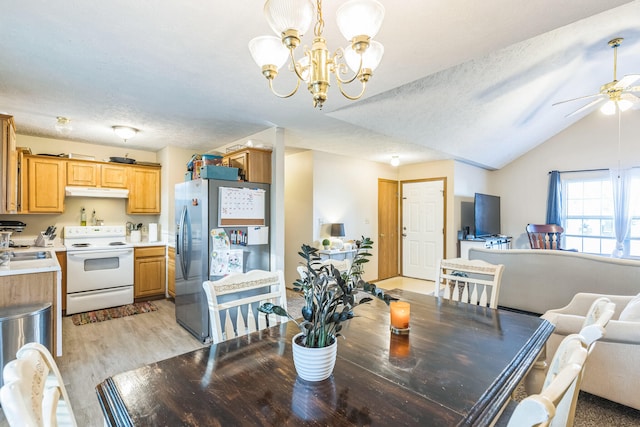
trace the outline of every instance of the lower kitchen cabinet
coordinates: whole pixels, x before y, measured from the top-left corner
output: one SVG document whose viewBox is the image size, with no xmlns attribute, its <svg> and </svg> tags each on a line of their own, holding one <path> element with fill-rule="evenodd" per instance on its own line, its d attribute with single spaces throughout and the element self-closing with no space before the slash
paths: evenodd
<svg viewBox="0 0 640 427">
<path fill-rule="evenodd" d="M 168 251 L 167 282 L 167 289 L 168 293 L 171 297 L 175 298 L 175 248 L 169 246 Z"/>
<path fill-rule="evenodd" d="M 140 298 L 165 295 L 166 277 L 166 246 L 150 246 L 148 247 L 138 247 L 134 249 L 134 298 Z"/>
</svg>

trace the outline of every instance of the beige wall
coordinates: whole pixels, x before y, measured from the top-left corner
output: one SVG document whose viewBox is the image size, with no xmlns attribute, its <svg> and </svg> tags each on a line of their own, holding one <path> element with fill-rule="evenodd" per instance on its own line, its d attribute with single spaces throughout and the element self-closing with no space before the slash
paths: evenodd
<svg viewBox="0 0 640 427">
<path fill-rule="evenodd" d="M 566 170 L 591 169 L 615 167 L 621 158 L 622 166 L 640 166 L 640 110 L 628 110 L 622 116 L 620 155 L 618 155 L 618 121 L 616 116 L 605 116 L 596 111 L 503 168 L 489 173 L 490 189 L 495 194 L 501 196 L 501 217 L 503 233 L 514 237 L 513 246 L 519 248 L 529 248 L 524 227 L 529 223 L 544 223 L 546 218 L 546 202 L 548 187 L 548 172 L 552 170 Z"/>
<path fill-rule="evenodd" d="M 151 222 L 159 222 L 159 216 L 153 215 L 126 215 L 126 199 L 114 199 L 75 197 L 66 197 L 64 213 L 58 214 L 0 215 L 0 219 L 22 221 L 28 225 L 22 233 L 16 233 L 15 238 L 24 238 L 36 236 L 40 231 L 44 231 L 50 225 L 56 225 L 58 237 L 62 237 L 62 228 L 67 225 L 80 225 L 80 213 L 83 206 L 86 210 L 88 222 L 91 218 L 91 213 L 95 209 L 97 218 L 104 220 L 106 225 L 117 224 L 124 224 L 128 221 L 135 223 L 144 223 L 143 235 L 147 232 L 147 224 Z M 115 147 L 30 136 L 18 134 L 16 138 L 16 145 L 20 147 L 29 147 L 33 154 L 51 154 L 70 153 L 94 156 L 97 161 L 108 160 L 112 156 L 122 157 L 128 153 L 128 157 L 140 161 L 157 162 L 156 153 L 139 150 L 126 150 L 122 147 Z"/>
</svg>

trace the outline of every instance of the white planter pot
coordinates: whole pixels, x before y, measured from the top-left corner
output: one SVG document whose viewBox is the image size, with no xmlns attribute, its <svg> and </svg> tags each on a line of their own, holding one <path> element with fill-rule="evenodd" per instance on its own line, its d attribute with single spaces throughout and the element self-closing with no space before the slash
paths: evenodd
<svg viewBox="0 0 640 427">
<path fill-rule="evenodd" d="M 296 339 L 304 334 L 300 333 L 293 337 L 292 342 L 292 347 L 294 363 L 298 376 L 303 380 L 315 382 L 325 380 L 332 374 L 335 364 L 337 353 L 337 340 L 330 346 L 322 348 L 310 348 L 304 347 L 296 343 Z"/>
</svg>

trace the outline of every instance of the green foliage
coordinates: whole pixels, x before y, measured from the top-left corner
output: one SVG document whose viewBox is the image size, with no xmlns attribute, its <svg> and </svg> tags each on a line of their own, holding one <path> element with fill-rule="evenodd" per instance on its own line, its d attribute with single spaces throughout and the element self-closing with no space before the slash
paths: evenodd
<svg viewBox="0 0 640 427">
<path fill-rule="evenodd" d="M 362 243 L 356 251 L 351 267 L 347 273 L 341 274 L 333 265 L 322 265 L 316 248 L 303 244 L 299 254 L 304 260 L 302 264 L 306 267 L 304 277 L 298 278 L 294 283 L 294 290 L 300 292 L 304 298 L 305 304 L 302 309 L 302 321 L 298 320 L 285 311 L 282 307 L 271 304 L 264 304 L 258 309 L 265 314 L 274 314 L 288 317 L 296 323 L 305 336 L 304 344 L 306 347 L 321 348 L 332 344 L 339 335 L 342 328 L 341 323 L 353 317 L 353 307 L 371 301 L 371 297 L 363 297 L 357 300 L 356 295 L 360 289 L 383 300 L 388 304 L 393 298 L 387 295 L 381 290 L 361 279 L 364 272 L 363 265 L 368 262 L 371 255 L 368 251 L 373 248 L 373 241 L 363 237 Z"/>
<path fill-rule="evenodd" d="M 322 241 L 322 245 L 326 247 L 326 246 L 330 246 L 331 244 L 330 240 L 328 239 L 323 239 Z"/>
</svg>

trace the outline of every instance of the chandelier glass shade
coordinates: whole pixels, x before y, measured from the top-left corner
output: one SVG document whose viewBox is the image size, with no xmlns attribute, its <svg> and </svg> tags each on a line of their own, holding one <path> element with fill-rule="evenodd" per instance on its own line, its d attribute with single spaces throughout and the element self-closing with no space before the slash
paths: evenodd
<svg viewBox="0 0 640 427">
<path fill-rule="evenodd" d="M 301 81 L 306 83 L 308 89 L 313 96 L 314 107 L 321 107 L 327 98 L 327 91 L 330 85 L 330 77 L 333 73 L 341 94 L 351 100 L 359 99 L 364 93 L 367 82 L 380 61 L 384 52 L 382 44 L 371 39 L 379 32 L 384 16 L 384 7 L 376 0 L 349 0 L 338 8 L 336 22 L 342 34 L 350 43 L 346 48 L 339 48 L 331 55 L 328 49 L 326 41 L 322 36 L 324 25 L 321 0 L 316 1 L 316 18 L 313 41 L 311 48 L 304 46 L 302 59 L 295 60 L 294 52 L 301 42 L 301 38 L 309 29 L 314 13 L 314 6 L 311 0 L 267 0 L 264 7 L 264 12 L 267 22 L 278 37 L 268 36 L 256 37 L 249 42 L 249 49 L 253 58 L 269 82 L 269 87 L 275 95 L 284 98 L 290 97 L 297 92 Z M 274 89 L 273 82 L 279 71 L 289 57 L 291 69 L 298 79 L 295 87 L 290 93 L 280 94 Z M 343 87 L 357 80 L 361 83 L 360 93 L 354 95 L 347 94 Z"/>
</svg>

